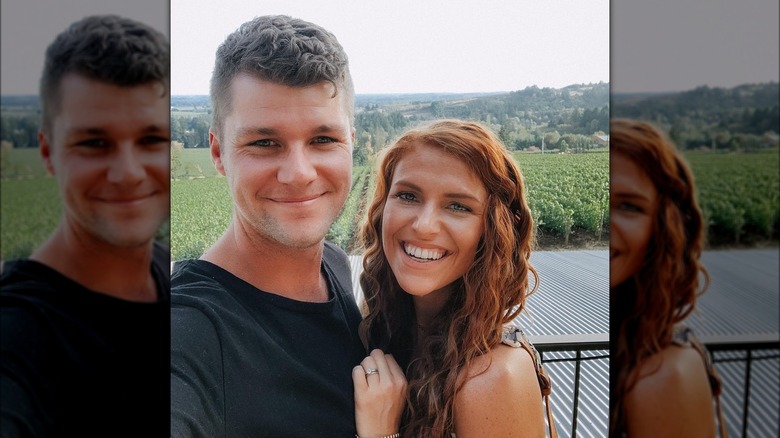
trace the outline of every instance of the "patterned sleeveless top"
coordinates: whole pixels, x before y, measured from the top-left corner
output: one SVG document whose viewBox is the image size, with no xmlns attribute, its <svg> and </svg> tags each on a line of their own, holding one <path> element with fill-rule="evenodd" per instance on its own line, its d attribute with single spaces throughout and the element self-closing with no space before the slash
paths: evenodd
<svg viewBox="0 0 780 438">
<path fill-rule="evenodd" d="M 542 366 L 541 358 L 538 352 L 528 339 L 523 330 L 517 327 L 509 325 L 504 327 L 502 334 L 502 343 L 511 347 L 524 349 L 531 355 L 536 372 L 540 388 L 541 395 L 543 396 L 545 403 L 548 428 L 550 438 L 558 438 L 556 426 L 552 415 L 551 406 L 549 398 L 552 391 L 552 387 L 551 380 Z"/>
<path fill-rule="evenodd" d="M 705 365 L 713 398 L 716 405 L 716 413 L 718 420 L 718 424 L 721 438 L 727 438 L 728 434 L 720 403 L 720 397 L 722 390 L 722 380 L 714 366 L 711 356 L 704 346 L 694 335 L 691 329 L 683 324 L 676 326 L 672 338 L 672 344 L 683 347 L 692 347 L 701 355 Z"/>
</svg>

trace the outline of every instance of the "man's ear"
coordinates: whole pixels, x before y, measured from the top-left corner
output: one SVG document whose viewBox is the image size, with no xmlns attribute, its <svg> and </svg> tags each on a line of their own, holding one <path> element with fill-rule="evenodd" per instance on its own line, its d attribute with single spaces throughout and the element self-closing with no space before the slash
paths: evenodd
<svg viewBox="0 0 780 438">
<path fill-rule="evenodd" d="M 356 129 L 357 128 L 353 127 L 351 129 L 351 135 L 353 147 L 354 147 L 356 136 Z"/>
<path fill-rule="evenodd" d="M 211 130 L 209 130 L 209 142 L 211 157 L 213 163 L 216 169 L 221 175 L 225 176 L 225 171 L 224 166 L 222 160 L 222 153 L 220 143 L 217 135 Z"/>
<path fill-rule="evenodd" d="M 55 176 L 55 168 L 52 163 L 51 154 L 52 153 L 50 144 L 49 140 L 47 136 L 43 131 L 44 130 L 39 130 L 38 133 L 39 151 L 45 168 L 50 175 Z"/>
</svg>

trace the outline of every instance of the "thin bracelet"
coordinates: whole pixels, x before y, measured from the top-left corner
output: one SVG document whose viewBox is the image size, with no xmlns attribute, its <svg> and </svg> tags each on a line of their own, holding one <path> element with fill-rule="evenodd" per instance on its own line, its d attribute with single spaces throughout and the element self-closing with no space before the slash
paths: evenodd
<svg viewBox="0 0 780 438">
<path fill-rule="evenodd" d="M 399 438 L 400 436 L 400 432 L 397 432 L 391 435 L 388 435 L 376 438 Z M 356 434 L 355 437 L 357 438 L 361 438 L 360 436 Z"/>
</svg>

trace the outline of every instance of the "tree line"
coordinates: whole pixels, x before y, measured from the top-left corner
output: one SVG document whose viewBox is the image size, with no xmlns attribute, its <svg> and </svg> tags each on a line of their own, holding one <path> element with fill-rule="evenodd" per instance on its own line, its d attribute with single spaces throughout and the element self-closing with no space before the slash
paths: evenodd
<svg viewBox="0 0 780 438">
<path fill-rule="evenodd" d="M 510 150 L 525 150 L 536 147 L 568 152 L 583 152 L 594 146 L 593 134 L 604 134 L 609 132 L 609 85 L 605 83 L 572 85 L 561 89 L 531 87 L 507 93 L 493 93 L 485 95 L 398 95 L 386 100 L 370 99 L 357 106 L 355 118 L 356 139 L 353 157 L 356 165 L 366 164 L 376 152 L 385 147 L 407 129 L 426 120 L 449 117 L 478 121 L 487 125 L 495 131 Z M 186 148 L 208 148 L 208 135 L 211 119 L 208 101 L 204 96 L 176 96 L 172 99 L 177 106 L 188 107 L 191 111 L 175 109 L 171 117 L 171 139 Z M 2 116 L 2 139 L 17 147 L 36 147 L 39 116 L 36 111 L 8 111 L 4 109 Z"/>
<path fill-rule="evenodd" d="M 627 117 L 652 121 L 667 132 L 676 145 L 682 149 L 695 149 L 703 146 L 723 150 L 753 150 L 777 146 L 777 136 L 780 131 L 780 85 L 774 82 L 762 84 L 746 84 L 730 88 L 716 88 L 701 86 L 692 90 L 676 93 L 641 95 L 613 95 L 612 111 L 614 117 Z"/>
</svg>

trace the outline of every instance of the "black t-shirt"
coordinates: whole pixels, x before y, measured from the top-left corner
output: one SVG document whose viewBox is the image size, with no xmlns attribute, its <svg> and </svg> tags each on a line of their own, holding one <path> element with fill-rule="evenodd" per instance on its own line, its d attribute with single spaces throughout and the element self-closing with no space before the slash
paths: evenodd
<svg viewBox="0 0 780 438">
<path fill-rule="evenodd" d="M 302 302 L 259 290 L 225 270 L 206 261 L 192 260 L 177 263 L 172 276 L 171 333 L 171 433 L 173 437 L 355 437 L 353 387 L 350 372 L 366 355 L 357 333 L 360 316 L 352 294 L 348 263 L 343 251 L 326 242 L 322 266 L 330 294 L 329 301 L 321 303 Z"/>
<path fill-rule="evenodd" d="M 0 282 L 0 436 L 5 437 L 141 437 L 167 437 L 169 432 L 169 404 L 170 256 L 167 247 L 155 243 L 151 271 L 157 286 L 159 301 L 152 303 L 130 302 L 92 291 L 45 265 L 29 259 L 6 263 Z"/>
</svg>

